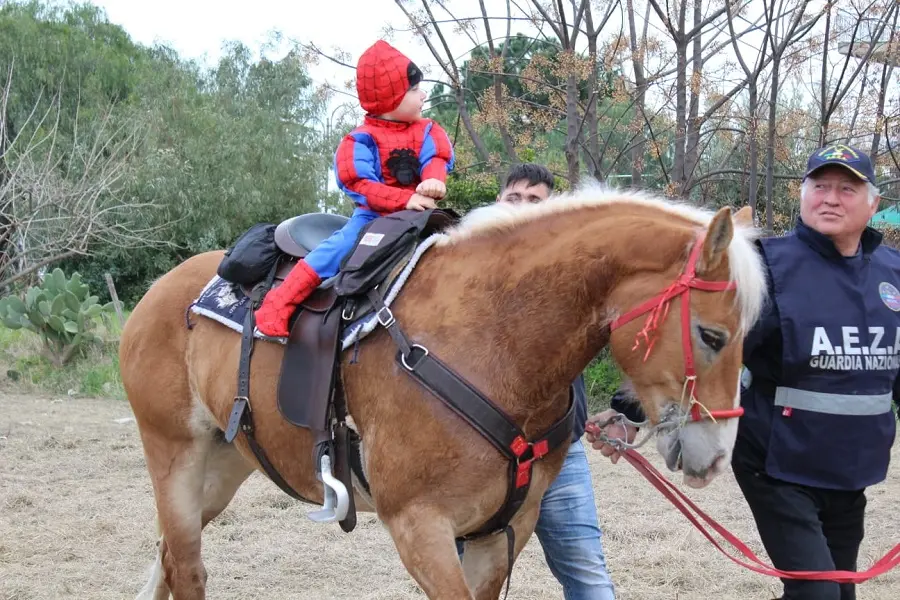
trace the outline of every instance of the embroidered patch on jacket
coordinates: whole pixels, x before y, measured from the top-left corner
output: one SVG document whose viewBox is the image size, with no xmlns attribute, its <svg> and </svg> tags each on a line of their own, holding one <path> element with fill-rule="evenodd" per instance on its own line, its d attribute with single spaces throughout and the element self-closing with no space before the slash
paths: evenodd
<svg viewBox="0 0 900 600">
<path fill-rule="evenodd" d="M 420 164 L 418 158 L 413 150 L 406 148 L 392 150 L 386 163 L 389 170 L 394 177 L 401 185 L 406 186 L 412 184 L 415 180 L 418 174 L 420 168 Z"/>
<path fill-rule="evenodd" d="M 879 294 L 885 305 L 893 311 L 897 312 L 900 311 L 900 291 L 893 285 L 887 282 L 882 282 L 879 286 Z"/>
</svg>

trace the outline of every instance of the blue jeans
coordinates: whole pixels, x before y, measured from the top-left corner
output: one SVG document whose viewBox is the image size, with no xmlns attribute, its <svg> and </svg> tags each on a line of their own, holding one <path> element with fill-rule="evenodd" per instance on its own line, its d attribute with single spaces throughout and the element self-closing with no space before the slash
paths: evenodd
<svg viewBox="0 0 900 600">
<path fill-rule="evenodd" d="M 615 600 L 614 587 L 608 572 L 602 545 L 602 533 L 599 527 L 589 467 L 581 440 L 576 440 L 570 447 L 560 473 L 544 494 L 535 532 L 543 549 L 546 561 L 551 571 L 563 588 L 565 600 Z M 463 546 L 458 544 L 458 550 L 462 556 Z"/>
<path fill-rule="evenodd" d="M 614 587 L 608 572 L 602 544 L 602 533 L 599 527 L 589 466 L 581 439 L 572 443 L 560 473 L 545 493 L 535 531 L 543 549 L 548 566 L 563 588 L 565 600 L 615 600 Z"/>
<path fill-rule="evenodd" d="M 339 271 L 341 262 L 353 248 L 361 230 L 374 219 L 378 218 L 378 214 L 367 209 L 357 207 L 348 221 L 343 227 L 324 240 L 310 252 L 304 259 L 322 280 L 335 276 Z"/>
</svg>

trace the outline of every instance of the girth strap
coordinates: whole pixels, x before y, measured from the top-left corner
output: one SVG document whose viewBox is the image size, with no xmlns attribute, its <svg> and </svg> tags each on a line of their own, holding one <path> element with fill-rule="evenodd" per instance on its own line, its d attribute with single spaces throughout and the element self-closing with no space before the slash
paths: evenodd
<svg viewBox="0 0 900 600">
<path fill-rule="evenodd" d="M 296 500 L 312 504 L 313 502 L 301 496 L 284 480 L 268 459 L 265 452 L 256 439 L 249 396 L 250 378 L 250 365 L 254 341 L 255 311 L 259 306 L 265 294 L 271 287 L 279 262 L 275 262 L 264 284 L 260 283 L 252 291 L 249 305 L 243 326 L 238 373 L 238 388 L 224 436 L 226 443 L 232 443 L 239 430 L 243 432 L 250 448 L 265 473 L 281 490 Z"/>
</svg>

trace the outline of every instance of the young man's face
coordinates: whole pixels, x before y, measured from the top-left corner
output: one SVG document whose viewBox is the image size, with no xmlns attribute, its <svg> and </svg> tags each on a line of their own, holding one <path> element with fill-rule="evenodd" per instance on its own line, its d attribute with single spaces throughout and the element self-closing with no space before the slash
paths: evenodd
<svg viewBox="0 0 900 600">
<path fill-rule="evenodd" d="M 551 192 L 548 186 L 542 182 L 535 185 L 531 185 L 527 179 L 515 182 L 503 189 L 497 199 L 497 202 L 505 202 L 514 204 L 525 203 L 538 203 L 544 201 L 549 197 Z"/>
</svg>

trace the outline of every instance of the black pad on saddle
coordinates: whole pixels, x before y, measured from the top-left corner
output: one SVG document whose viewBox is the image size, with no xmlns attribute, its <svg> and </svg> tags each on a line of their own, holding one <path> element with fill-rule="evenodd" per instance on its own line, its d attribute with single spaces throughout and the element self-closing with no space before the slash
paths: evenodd
<svg viewBox="0 0 900 600">
<path fill-rule="evenodd" d="M 322 242 L 346 224 L 349 218 L 342 215 L 323 213 L 310 213 L 291 218 L 280 223 L 275 230 L 274 239 L 279 249 L 288 254 L 295 257 L 304 257 Z"/>
<path fill-rule="evenodd" d="M 455 222 L 456 214 L 445 211 L 429 210 L 425 211 L 405 210 L 371 221 L 360 233 L 353 251 L 342 261 L 335 285 L 338 294 L 345 297 L 365 295 L 367 291 L 383 282 L 395 265 L 414 249 L 419 241 Z"/>
<path fill-rule="evenodd" d="M 354 248 L 344 261 L 338 275 L 323 284 L 298 308 L 283 357 L 277 396 L 279 409 L 284 418 L 295 425 L 307 428 L 317 434 L 328 431 L 340 356 L 340 341 L 343 328 L 352 320 L 372 311 L 371 303 L 365 294 L 368 290 L 385 282 L 404 259 L 408 258 L 421 240 L 457 222 L 459 217 L 454 211 L 438 210 L 423 211 L 406 210 L 373 220 L 361 231 Z"/>
</svg>

